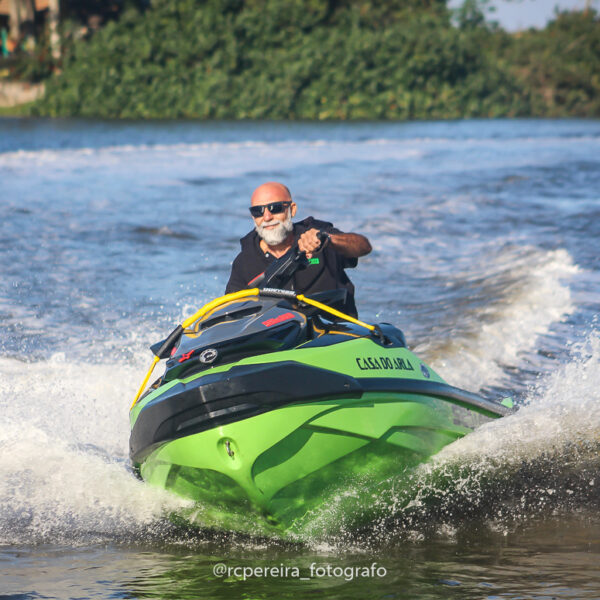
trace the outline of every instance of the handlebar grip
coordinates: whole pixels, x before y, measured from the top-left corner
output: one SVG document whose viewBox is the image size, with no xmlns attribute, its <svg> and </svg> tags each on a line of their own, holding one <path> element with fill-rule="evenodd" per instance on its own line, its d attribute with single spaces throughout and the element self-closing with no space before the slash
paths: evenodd
<svg viewBox="0 0 600 600">
<path fill-rule="evenodd" d="M 327 244 L 329 243 L 330 239 L 330 234 L 327 232 L 322 230 L 317 233 L 317 237 L 321 243 L 320 248 L 319 246 L 319 251 L 324 249 Z"/>
</svg>

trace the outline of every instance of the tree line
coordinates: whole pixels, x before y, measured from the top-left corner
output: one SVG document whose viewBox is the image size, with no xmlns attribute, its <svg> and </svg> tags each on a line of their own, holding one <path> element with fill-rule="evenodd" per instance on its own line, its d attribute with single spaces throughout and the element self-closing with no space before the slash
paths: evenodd
<svg viewBox="0 0 600 600">
<path fill-rule="evenodd" d="M 55 64 L 46 65 L 46 96 L 28 109 L 35 115 L 121 118 L 278 119 L 449 119 L 470 117 L 565 116 L 598 117 L 600 110 L 600 20 L 593 10 L 560 13 L 545 29 L 511 34 L 486 23 L 478 3 L 468 0 L 456 15 L 440 0 L 154 0 L 145 11 L 133 4 L 89 39 L 74 41 L 65 48 L 57 74 Z"/>
</svg>

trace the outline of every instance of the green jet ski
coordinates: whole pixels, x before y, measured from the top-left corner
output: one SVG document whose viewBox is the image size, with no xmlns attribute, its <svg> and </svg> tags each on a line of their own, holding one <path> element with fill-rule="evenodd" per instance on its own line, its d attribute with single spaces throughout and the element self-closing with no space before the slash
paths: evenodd
<svg viewBox="0 0 600 600">
<path fill-rule="evenodd" d="M 282 288 L 296 270 L 306 265 L 306 258 L 295 248 L 270 266 L 258 287 L 227 295 L 212 301 L 175 329 L 167 339 L 153 346 L 154 364 L 166 358 L 166 372 L 141 396 L 152 371 L 147 375 L 131 408 L 130 457 L 143 480 L 191 499 L 223 515 L 232 512 L 260 515 L 263 521 L 284 529 L 352 482 L 382 480 L 428 458 L 485 421 L 511 413 L 512 403 L 508 398 L 502 404 L 451 386 L 407 348 L 403 332 L 389 324 L 370 325 L 339 312 L 335 307 L 344 303 L 346 290 L 334 290 L 306 296 Z"/>
</svg>

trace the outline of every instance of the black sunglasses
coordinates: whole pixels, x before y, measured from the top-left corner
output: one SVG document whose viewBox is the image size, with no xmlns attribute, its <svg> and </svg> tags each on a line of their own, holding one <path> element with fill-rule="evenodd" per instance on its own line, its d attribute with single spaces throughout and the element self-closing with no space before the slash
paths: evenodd
<svg viewBox="0 0 600 600">
<path fill-rule="evenodd" d="M 267 207 L 271 214 L 279 214 L 283 212 L 287 207 L 291 205 L 292 201 L 280 201 L 272 203 L 263 205 L 251 206 L 249 209 L 251 214 L 253 218 L 258 218 L 264 215 L 265 210 Z"/>
</svg>

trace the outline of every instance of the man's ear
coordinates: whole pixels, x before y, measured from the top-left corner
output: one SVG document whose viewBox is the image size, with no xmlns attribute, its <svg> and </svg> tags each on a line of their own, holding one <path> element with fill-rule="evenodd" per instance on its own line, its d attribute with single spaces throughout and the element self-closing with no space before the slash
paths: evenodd
<svg viewBox="0 0 600 600">
<path fill-rule="evenodd" d="M 292 219 L 295 215 L 297 211 L 297 207 L 296 203 L 292 202 L 291 207 L 290 205 L 291 213 L 291 214 Z"/>
</svg>

